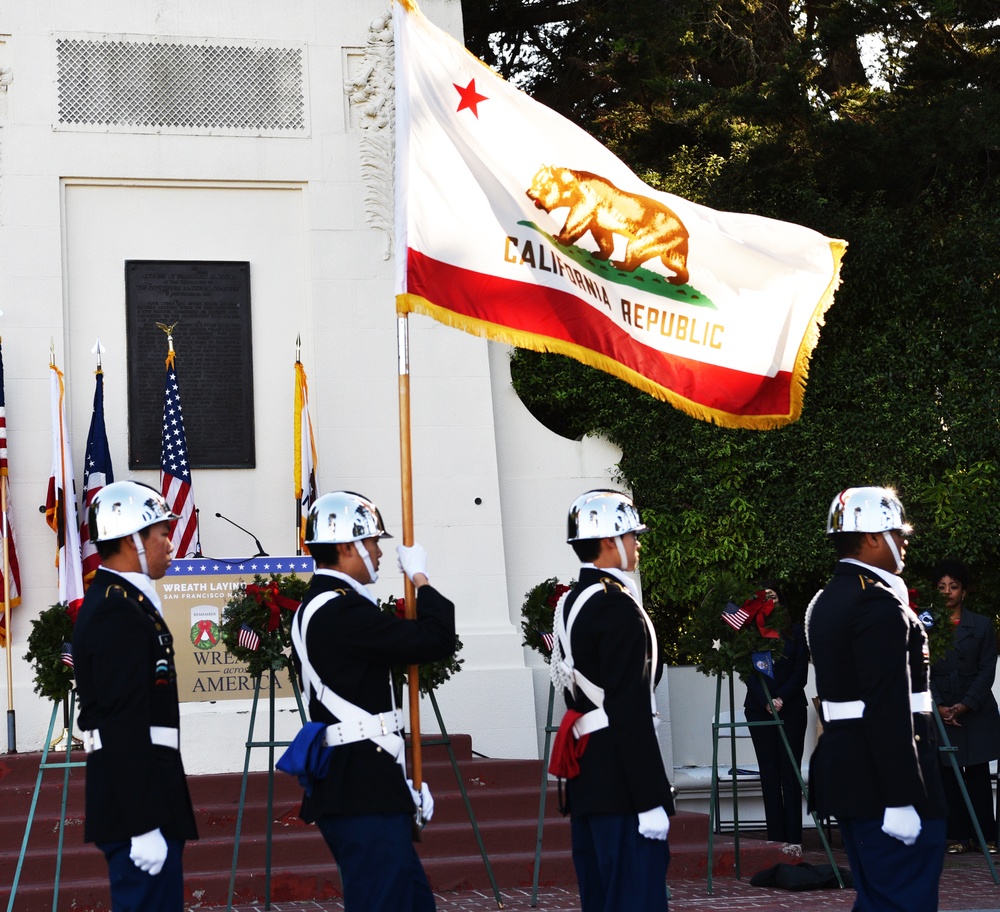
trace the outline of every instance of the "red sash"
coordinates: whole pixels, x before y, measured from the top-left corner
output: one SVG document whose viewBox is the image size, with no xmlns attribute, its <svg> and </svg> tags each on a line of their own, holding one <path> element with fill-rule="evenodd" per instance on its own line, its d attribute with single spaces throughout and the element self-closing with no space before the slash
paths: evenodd
<svg viewBox="0 0 1000 912">
<path fill-rule="evenodd" d="M 573 731 L 573 726 L 583 714 L 571 709 L 567 709 L 553 743 L 548 772 L 565 780 L 574 778 L 580 773 L 579 760 L 586 747 L 589 737 L 589 733 L 576 740 Z"/>
</svg>

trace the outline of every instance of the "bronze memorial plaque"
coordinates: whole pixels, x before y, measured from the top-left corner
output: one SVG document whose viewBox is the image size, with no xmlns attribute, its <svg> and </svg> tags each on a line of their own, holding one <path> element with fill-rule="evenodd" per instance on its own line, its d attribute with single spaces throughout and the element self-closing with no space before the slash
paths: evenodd
<svg viewBox="0 0 1000 912">
<path fill-rule="evenodd" d="M 255 467 L 253 377 L 249 263 L 240 261 L 175 261 L 129 260 L 125 264 L 128 358 L 129 468 L 134 469 L 159 469 L 164 401 L 167 336 L 157 323 L 172 327 L 176 370 L 191 468 L 251 468 Z"/>
</svg>

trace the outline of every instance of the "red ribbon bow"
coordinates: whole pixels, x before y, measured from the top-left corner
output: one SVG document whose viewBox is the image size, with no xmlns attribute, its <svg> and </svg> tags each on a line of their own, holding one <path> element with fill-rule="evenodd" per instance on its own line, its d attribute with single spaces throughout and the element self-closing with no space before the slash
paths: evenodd
<svg viewBox="0 0 1000 912">
<path fill-rule="evenodd" d="M 205 619 L 197 621 L 197 634 L 194 640 L 195 644 L 206 638 L 212 646 L 216 645 L 217 639 L 213 634 L 212 629 L 214 622 L 209 619 Z"/>
<path fill-rule="evenodd" d="M 268 633 L 275 631 L 280 625 L 280 610 L 284 609 L 293 612 L 300 606 L 300 602 L 281 595 L 277 582 L 273 581 L 265 586 L 259 586 L 252 584 L 246 586 L 246 593 L 255 599 L 256 603 L 265 605 L 270 611 L 267 628 Z"/>
<path fill-rule="evenodd" d="M 745 601 L 742 607 L 748 614 L 748 620 L 756 620 L 757 625 L 760 635 L 766 638 L 780 638 L 780 633 L 767 627 L 767 619 L 773 611 L 777 600 L 772 590 L 759 590 L 751 597 Z"/>
<path fill-rule="evenodd" d="M 563 594 L 569 591 L 571 587 L 563 584 L 557 584 L 547 599 L 548 606 L 554 611 L 558 604 L 559 600 Z"/>
</svg>

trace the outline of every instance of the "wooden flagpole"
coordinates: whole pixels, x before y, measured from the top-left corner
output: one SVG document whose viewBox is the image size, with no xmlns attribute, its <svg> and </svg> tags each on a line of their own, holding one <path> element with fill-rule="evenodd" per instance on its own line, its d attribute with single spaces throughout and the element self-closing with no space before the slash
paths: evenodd
<svg viewBox="0 0 1000 912">
<path fill-rule="evenodd" d="M 7 720 L 8 753 L 17 753 L 16 740 L 16 720 L 13 701 L 12 666 L 11 658 L 12 624 L 10 577 L 11 568 L 9 558 L 8 528 L 7 477 L 0 477 L 0 510 L 2 514 L 3 589 L 6 633 L 4 650 L 5 656 L 8 701 Z"/>
<path fill-rule="evenodd" d="M 408 350 L 408 316 L 404 313 L 397 315 L 397 342 L 401 477 L 403 545 L 409 547 L 414 543 L 413 525 L 412 467 L 411 450 L 409 365 Z M 422 782 L 422 760 L 419 709 L 419 666 L 411 665 L 408 669 L 412 777 L 414 788 L 419 792 Z M 413 582 L 404 574 L 405 617 L 409 619 L 416 618 L 416 594 Z"/>
<path fill-rule="evenodd" d="M 296 498 L 295 513 L 295 533 L 296 555 L 302 555 L 302 503 L 301 494 Z M 297 413 L 292 416 L 295 423 L 293 430 L 293 440 L 296 450 L 293 454 L 293 476 L 295 463 L 301 458 L 301 442 L 300 438 L 301 420 L 301 415 Z M 295 346 L 295 363 L 299 364 L 301 352 L 301 335 L 297 334 Z M 300 477 L 293 479 L 293 483 L 297 482 L 301 483 L 301 468 Z M 298 377 L 296 373 L 295 382 L 297 391 L 298 383 Z M 293 399 L 293 411 L 294 409 L 294 397 Z"/>
<path fill-rule="evenodd" d="M 9 753 L 17 753 L 16 738 L 16 718 L 13 700 L 12 663 L 11 659 L 12 629 L 11 595 L 10 574 L 8 505 L 7 501 L 8 489 L 8 476 L 2 476 L 0 480 L 0 509 L 2 525 L 2 548 L 4 609 L 6 630 L 4 651 L 5 657 L 8 703 L 7 716 L 7 740 Z"/>
</svg>

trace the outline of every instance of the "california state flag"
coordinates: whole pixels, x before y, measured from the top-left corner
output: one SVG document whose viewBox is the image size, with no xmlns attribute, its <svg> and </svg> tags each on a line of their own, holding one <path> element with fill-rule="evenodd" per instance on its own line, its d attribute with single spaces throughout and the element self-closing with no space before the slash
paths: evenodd
<svg viewBox="0 0 1000 912">
<path fill-rule="evenodd" d="M 832 304 L 846 242 L 827 238 L 809 228 L 752 215 L 719 212 L 647 186 L 605 147 L 569 121 L 512 87 L 421 14 L 413 0 L 394 0 L 396 91 L 396 211 L 397 311 L 421 313 L 460 329 L 530 349 L 563 353 L 615 375 L 698 418 L 731 427 L 768 429 L 793 422 L 800 416 L 809 360 L 826 309 Z"/>
</svg>

